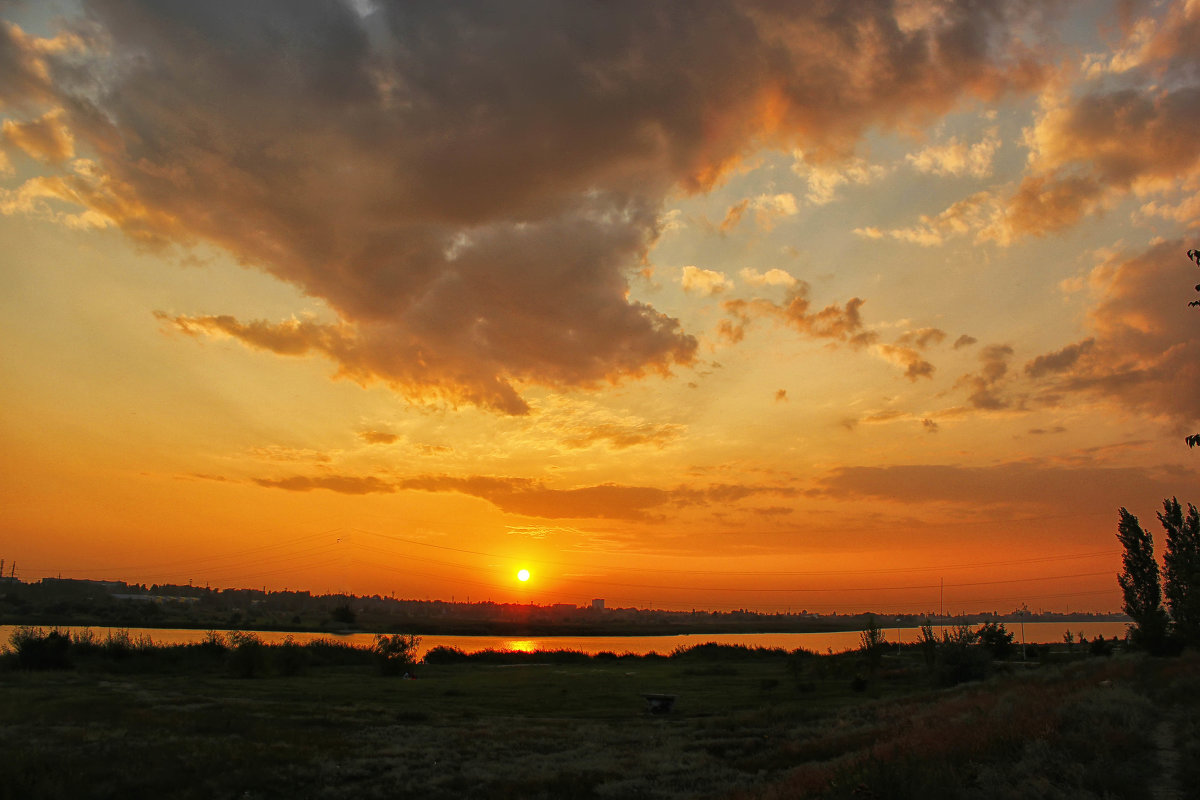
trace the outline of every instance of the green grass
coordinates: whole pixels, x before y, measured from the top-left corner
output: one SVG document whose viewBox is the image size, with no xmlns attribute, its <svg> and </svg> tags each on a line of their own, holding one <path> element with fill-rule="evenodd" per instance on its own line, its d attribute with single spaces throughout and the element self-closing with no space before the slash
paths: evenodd
<svg viewBox="0 0 1200 800">
<path fill-rule="evenodd" d="M 853 691 L 851 677 L 864 666 L 857 656 L 801 656 L 730 649 L 659 658 L 580 658 L 562 654 L 499 656 L 417 667 L 417 680 L 385 676 L 365 654 L 329 649 L 311 654 L 300 674 L 286 676 L 266 668 L 255 678 L 234 677 L 218 650 L 129 653 L 116 660 L 77 658 L 73 670 L 0 669 L 0 798 L 154 797 L 227 798 L 656 798 L 735 797 L 750 800 L 799 797 L 1143 797 L 1156 758 L 1138 732 L 1167 713 L 1172 717 L 1183 778 L 1194 778 L 1199 658 L 1160 660 L 1132 656 L 1074 661 L 996 675 L 980 683 L 938 690 L 916 651 L 886 658 L 864 692 Z M 674 693 L 678 699 L 671 714 L 649 715 L 642 693 Z"/>
</svg>

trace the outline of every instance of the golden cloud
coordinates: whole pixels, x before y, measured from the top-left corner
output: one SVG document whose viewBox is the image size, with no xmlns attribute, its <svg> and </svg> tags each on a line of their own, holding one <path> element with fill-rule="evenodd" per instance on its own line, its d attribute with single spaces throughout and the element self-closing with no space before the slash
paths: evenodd
<svg viewBox="0 0 1200 800">
<path fill-rule="evenodd" d="M 0 25 L 0 103 L 13 114 L 10 138 L 48 161 L 41 189 L 83 210 L 65 223 L 114 226 L 151 245 L 207 242 L 327 303 L 340 323 L 324 327 L 184 315 L 175 318 L 180 329 L 228 335 L 272 353 L 324 355 L 353 380 L 385 382 L 411 397 L 474 403 L 506 413 L 525 413 L 524 386 L 571 387 L 661 374 L 694 361 L 698 343 L 674 319 L 630 298 L 628 275 L 642 268 L 661 232 L 663 204 L 676 193 L 706 191 L 758 147 L 802 148 L 810 165 L 847 157 L 867 129 L 920 125 L 966 98 L 1037 86 L 1044 72 L 1021 38 L 1035 7 L 1023 2 L 947 5 L 920 19 L 884 0 L 834 7 L 753 2 L 621 6 L 504 4 L 489 14 L 457 3 L 383 4 L 362 15 L 353 4 L 146 4 L 125 0 L 96 0 L 54 40 L 33 38 L 11 24 Z M 818 336 L 850 338 L 856 309 L 850 306 L 793 318 Z M 758 209 L 769 217 L 791 211 L 777 195 Z M 68 141 L 91 162 L 83 172 L 67 161 Z M 36 205 L 6 204 L 4 213 L 40 213 Z"/>
</svg>

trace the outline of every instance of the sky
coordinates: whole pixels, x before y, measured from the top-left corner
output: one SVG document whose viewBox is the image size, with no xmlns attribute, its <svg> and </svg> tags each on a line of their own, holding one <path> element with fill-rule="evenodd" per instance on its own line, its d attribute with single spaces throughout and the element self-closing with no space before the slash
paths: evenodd
<svg viewBox="0 0 1200 800">
<path fill-rule="evenodd" d="M 1117 508 L 1128 507 L 1153 531 L 1164 497 L 1200 504 L 1200 456 L 1183 439 L 1200 430 L 1200 312 L 1187 306 L 1200 273 L 1185 254 L 1200 243 L 1200 2 L 614 2 L 255 2 L 0 0 L 0 559 L 23 580 L 54 576 L 456 600 L 780 611 L 1119 610 Z"/>
</svg>

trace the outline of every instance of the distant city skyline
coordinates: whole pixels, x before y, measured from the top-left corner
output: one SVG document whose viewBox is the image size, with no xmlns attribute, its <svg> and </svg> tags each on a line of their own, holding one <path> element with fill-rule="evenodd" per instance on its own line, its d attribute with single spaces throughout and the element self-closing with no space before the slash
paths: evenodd
<svg viewBox="0 0 1200 800">
<path fill-rule="evenodd" d="M 829 611 L 959 608 L 1119 610 L 1117 508 L 1128 507 L 1155 536 L 1163 497 L 1200 504 L 1200 455 L 1183 438 L 1200 430 L 1200 310 L 1187 308 L 1200 274 L 1185 253 L 1200 244 L 1200 6 L 1197 2 L 1048 4 L 939 2 L 615 4 L 156 3 L 131 0 L 51 0 L 0 5 L 0 554 L 23 580 L 61 576 L 451 599 L 468 595 L 518 602 Z"/>
</svg>

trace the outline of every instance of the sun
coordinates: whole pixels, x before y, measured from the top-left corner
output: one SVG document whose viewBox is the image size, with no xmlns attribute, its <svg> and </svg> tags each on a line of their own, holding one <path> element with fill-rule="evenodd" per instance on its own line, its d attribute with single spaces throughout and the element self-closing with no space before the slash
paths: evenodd
<svg viewBox="0 0 1200 800">
<path fill-rule="evenodd" d="M 530 578 L 530 573 L 528 569 L 520 569 L 517 573 L 517 577 L 519 581 L 524 582 L 528 581 Z"/>
</svg>

